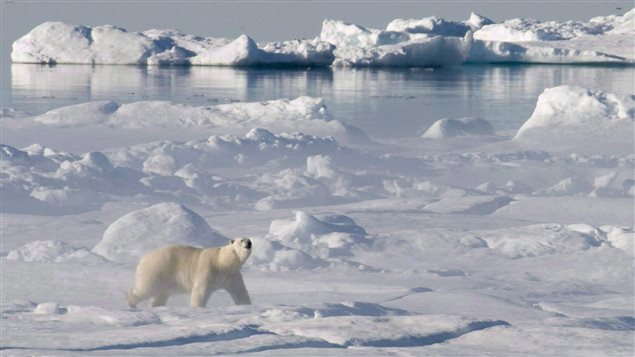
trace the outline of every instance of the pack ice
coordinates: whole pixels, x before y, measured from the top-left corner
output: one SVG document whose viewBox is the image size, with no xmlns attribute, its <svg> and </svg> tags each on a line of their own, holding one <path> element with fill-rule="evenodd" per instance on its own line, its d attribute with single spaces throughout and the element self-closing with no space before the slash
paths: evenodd
<svg viewBox="0 0 635 357">
<path fill-rule="evenodd" d="M 485 118 L 443 118 L 427 129 L 425 136 L 372 141 L 363 132 L 332 117 L 321 99 L 309 98 L 199 107 L 160 102 L 115 103 L 97 102 L 64 107 L 36 116 L 6 108 L 0 124 L 3 130 L 16 125 L 25 130 L 76 130 L 82 134 L 71 139 L 92 145 L 107 132 L 115 139 L 104 148 L 77 152 L 35 144 L 24 147 L 0 145 L 1 279 L 2 355 L 208 355 L 212 354 L 335 355 L 598 355 L 633 356 L 635 323 L 633 293 L 635 156 L 633 152 L 634 97 L 585 88 L 564 86 L 546 89 L 537 99 L 534 112 L 515 134 L 495 131 Z M 255 305 L 235 307 L 226 293 L 213 294 L 208 309 L 191 309 L 185 296 L 173 296 L 166 307 L 127 309 L 122 292 L 133 285 L 135 261 L 147 251 L 166 244 L 221 245 L 236 236 L 249 236 L 255 245 L 242 271 Z M 474 24 L 433 21 L 395 21 L 390 31 L 450 36 L 463 43 L 463 31 L 489 26 L 486 20 L 474 17 Z M 143 132 L 159 130 L 163 140 L 145 142 Z M 185 128 L 194 136 L 181 141 L 173 138 Z M 122 145 L 117 136 L 135 136 L 135 143 Z"/>
<path fill-rule="evenodd" d="M 176 30 L 150 30 L 142 32 L 128 32 L 124 29 L 109 25 L 92 27 L 51 21 L 43 23 L 13 43 L 12 62 L 59 64 L 93 64 L 196 65 L 234 66 L 282 65 L 291 66 L 329 66 L 333 60 L 333 45 L 315 40 L 301 40 L 267 43 L 260 46 L 247 36 L 242 35 L 233 40 L 221 38 L 208 38 L 185 34 Z"/>
<path fill-rule="evenodd" d="M 319 36 L 311 40 L 297 40 L 257 44 L 245 34 L 233 40 L 189 35 L 176 30 L 152 30 L 132 33 L 111 25 L 93 27 L 46 21 L 13 43 L 12 62 L 31 63 L 49 63 L 179 65 L 254 66 L 344 66 L 427 67 L 457 65 L 467 62 L 474 63 L 508 62 L 529 63 L 632 63 L 635 59 L 634 48 L 622 44 L 631 43 L 634 35 L 635 9 L 624 14 L 596 17 L 586 21 L 544 22 L 532 19 L 512 19 L 499 23 L 474 13 L 466 21 L 452 21 L 433 16 L 416 19 L 395 19 L 384 29 L 375 29 L 331 19 L 324 20 Z"/>
</svg>

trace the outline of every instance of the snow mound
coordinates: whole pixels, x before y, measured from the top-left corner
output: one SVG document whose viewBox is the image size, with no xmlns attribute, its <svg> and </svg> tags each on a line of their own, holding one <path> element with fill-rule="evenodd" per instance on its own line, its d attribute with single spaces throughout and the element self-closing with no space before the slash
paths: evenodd
<svg viewBox="0 0 635 357">
<path fill-rule="evenodd" d="M 195 106 L 171 103 L 166 101 L 145 101 L 121 104 L 110 101 L 90 102 L 55 109 L 33 118 L 34 123 L 65 127 L 80 127 L 95 126 L 128 129 L 155 128 L 188 128 L 199 127 L 224 133 L 243 133 L 254 127 L 261 127 L 275 132 L 301 130 L 306 133 L 323 136 L 333 136 L 341 140 L 360 141 L 364 142 L 369 140 L 365 133 L 332 117 L 322 99 L 303 96 L 295 99 L 283 99 L 260 102 L 222 104 L 211 106 Z"/>
<path fill-rule="evenodd" d="M 257 237 L 252 237 L 251 239 L 255 248 L 249 259 L 245 265 L 268 271 L 292 271 L 302 269 L 313 269 L 325 266 L 329 263 L 314 257 L 304 251 L 292 248 L 268 237 L 263 238 Z"/>
<path fill-rule="evenodd" d="M 371 241 L 364 229 L 347 216 L 333 214 L 317 217 L 302 211 L 296 211 L 294 219 L 283 219 L 271 221 L 268 237 L 273 240 L 278 240 L 289 246 L 309 253 L 314 256 L 324 259 L 332 257 L 344 257 L 351 256 L 354 249 L 368 246 Z"/>
<path fill-rule="evenodd" d="M 7 260 L 18 260 L 26 262 L 56 263 L 79 260 L 84 261 L 90 260 L 95 261 L 102 261 L 102 258 L 96 256 L 89 251 L 83 248 L 75 248 L 65 242 L 53 240 L 48 240 L 44 241 L 39 240 L 28 243 L 20 248 L 10 251 L 7 256 Z"/>
<path fill-rule="evenodd" d="M 628 130 L 632 133 L 635 116 L 635 96 L 622 96 L 601 91 L 596 91 L 574 86 L 559 86 L 545 89 L 538 99 L 536 106 L 532 115 L 521 127 L 514 138 L 515 140 L 535 135 L 548 134 L 565 137 L 573 131 L 586 135 L 596 135 L 603 132 L 612 130 L 618 134 L 624 130 Z"/>
<path fill-rule="evenodd" d="M 533 193 L 534 195 L 557 196 L 569 196 L 573 195 L 586 194 L 591 190 L 592 186 L 591 184 L 582 178 L 578 177 L 568 177 L 551 186 Z"/>
<path fill-rule="evenodd" d="M 203 218 L 193 211 L 181 205 L 173 203 L 161 203 L 126 214 L 108 226 L 100 242 L 91 251 L 112 261 L 126 263 L 135 262 L 142 256 L 152 250 L 171 244 L 180 244 L 201 247 L 221 246 L 227 244 L 227 238 L 211 228 Z"/>
<path fill-rule="evenodd" d="M 623 33 L 629 31 L 632 35 L 635 30 L 633 26 L 635 9 L 621 16 L 616 15 L 601 17 L 597 17 L 585 22 L 575 21 L 558 22 L 554 21 L 543 22 L 532 19 L 519 19 L 519 18 L 507 20 L 502 23 L 485 25 L 474 33 L 474 38 L 479 40 L 496 41 L 521 42 L 530 41 L 545 41 L 566 40 L 578 37 L 592 35 L 599 35 L 607 33 Z"/>
<path fill-rule="evenodd" d="M 444 36 L 431 36 L 421 33 L 412 33 L 401 31 L 380 30 L 367 28 L 357 25 L 334 20 L 324 20 L 319 39 L 336 45 L 334 65 L 358 67 L 368 66 L 393 67 L 420 67 L 458 65 L 464 62 L 469 52 L 469 48 L 472 41 L 471 32 L 466 33 L 464 37 Z"/>
<path fill-rule="evenodd" d="M 101 152 L 89 152 L 82 156 L 60 152 L 36 144 L 22 150 L 0 144 L 0 166 L 3 172 L 0 188 L 3 198 L 2 211 L 17 213 L 34 213 L 52 215 L 66 214 L 98 209 L 108 194 L 119 194 L 130 195 L 143 192 L 143 188 L 138 181 L 142 173 L 125 168 L 115 167 Z"/>
<path fill-rule="evenodd" d="M 435 16 L 418 19 L 396 19 L 390 22 L 385 29 L 388 31 L 414 33 L 420 33 L 432 35 L 452 36 L 463 37 L 469 31 L 474 31 L 479 29 L 486 25 L 493 24 L 493 21 L 483 16 L 472 12 L 468 20 L 461 22 L 447 20 Z"/>
<path fill-rule="evenodd" d="M 635 255 L 635 232 L 631 229 L 626 228 L 622 227 L 608 226 L 602 226 L 598 228 L 606 234 L 606 238 L 611 245 L 612 246 L 618 249 L 620 249 L 631 255 Z"/>
<path fill-rule="evenodd" d="M 265 65 L 304 66 L 329 66 L 334 59 L 333 45 L 317 40 L 299 40 L 266 44 L 260 48 L 249 36 L 242 35 L 234 40 L 215 38 L 206 38 L 182 33 L 176 30 L 150 30 L 143 32 L 128 32 L 124 29 L 109 25 L 91 27 L 58 22 L 46 22 L 37 26 L 30 32 L 14 42 L 11 57 L 14 62 L 23 63 L 114 64 L 164 65 L 260 66 Z"/>
<path fill-rule="evenodd" d="M 486 120 L 479 118 L 467 118 L 455 119 L 447 118 L 436 121 L 432 124 L 422 136 L 423 138 L 436 139 L 460 136 L 481 135 L 495 135 L 492 125 Z"/>
<path fill-rule="evenodd" d="M 320 137 L 298 133 L 282 133 L 278 135 L 261 128 L 251 129 L 245 136 L 223 135 L 212 135 L 207 139 L 190 141 L 182 143 L 164 141 L 136 146 L 111 154 L 113 158 L 118 164 L 142 169 L 147 172 L 165 174 L 174 174 L 179 170 L 187 166 L 205 169 L 216 169 L 226 167 L 241 167 L 252 168 L 272 161 L 305 162 L 307 156 L 311 156 L 320 152 L 329 154 L 346 151 L 331 137 Z M 181 172 L 181 176 L 190 176 Z"/>
<path fill-rule="evenodd" d="M 487 242 L 488 246 L 513 259 L 539 256 L 553 254 L 566 254 L 601 246 L 606 242 L 606 236 L 602 231 L 591 226 L 581 224 L 573 225 L 551 224 L 540 224 L 534 225 L 493 231 L 480 235 L 480 238 Z"/>
</svg>

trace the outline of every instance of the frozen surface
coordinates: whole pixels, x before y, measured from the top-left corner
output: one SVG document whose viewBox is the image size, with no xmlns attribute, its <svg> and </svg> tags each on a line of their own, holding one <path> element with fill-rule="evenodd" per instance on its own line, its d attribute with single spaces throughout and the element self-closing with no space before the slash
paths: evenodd
<svg viewBox="0 0 635 357">
<path fill-rule="evenodd" d="M 290 66 L 329 66 L 333 60 L 333 46 L 327 43 L 314 40 L 300 40 L 265 44 L 261 47 L 245 34 L 233 40 L 218 38 L 207 38 L 186 34 L 176 30 L 150 30 L 143 32 L 128 32 L 124 29 L 109 25 L 93 27 L 57 22 L 44 22 L 13 43 L 12 62 L 27 63 L 70 64 L 130 64 L 153 65 L 182 65 L 247 66 L 273 65 Z"/>
<path fill-rule="evenodd" d="M 426 67 L 450 65 L 458 65 L 464 62 L 468 54 L 472 40 L 470 31 L 461 37 L 449 36 L 436 36 L 423 33 L 415 33 L 400 31 L 382 30 L 367 28 L 357 25 L 334 20 L 324 20 L 319 38 L 336 46 L 335 52 L 336 58 L 335 65 L 356 67 L 371 66 L 400 67 Z"/>
<path fill-rule="evenodd" d="M 582 141 L 589 141 L 588 145 L 608 145 L 612 139 L 618 142 L 627 142 L 632 139 L 635 128 L 635 96 L 631 95 L 622 96 L 601 91 L 595 91 L 579 87 L 564 86 L 545 89 L 539 97 L 533 115 L 521 126 L 513 140 L 530 141 L 536 142 L 547 139 L 551 144 L 560 143 L 566 145 L 575 140 Z M 607 138 L 596 143 L 595 138 Z"/>
<path fill-rule="evenodd" d="M 61 108 L 36 116 L 6 109 L 1 128 L 18 127 L 25 131 L 64 128 L 89 145 L 107 132 L 112 139 L 105 148 L 68 152 L 35 143 L 25 147 L 1 146 L 2 240 L 2 320 L 2 355 L 207 355 L 212 354 L 337 355 L 633 355 L 635 322 L 633 299 L 634 207 L 633 98 L 585 88 L 549 87 L 537 100 L 535 112 L 517 132 L 494 132 L 484 119 L 445 120 L 433 125 L 436 141 L 414 134 L 403 139 L 369 138 L 359 129 L 342 124 L 328 112 L 323 101 L 313 98 L 197 107 L 159 102 L 94 102 Z M 122 292 L 133 285 L 135 260 L 147 250 L 170 243 L 213 246 L 240 235 L 253 239 L 254 251 L 242 270 L 254 305 L 234 307 L 227 293 L 215 293 L 206 309 L 190 309 L 187 296 L 173 296 L 166 307 L 127 309 Z M 164 139 L 147 143 L 140 134 L 132 146 L 117 137 L 158 129 Z M 183 129 L 192 130 L 185 141 L 173 137 Z"/>
<path fill-rule="evenodd" d="M 614 34 L 633 34 L 635 23 L 635 8 L 621 16 L 616 15 L 597 17 L 585 22 L 575 21 L 568 21 L 564 22 L 550 21 L 544 22 L 533 19 L 510 19 L 498 24 L 489 23 L 483 26 L 474 33 L 474 38 L 479 40 L 492 41 L 520 42 L 539 41 L 569 40 L 578 37 L 591 35 Z"/>
<path fill-rule="evenodd" d="M 491 124 L 487 121 L 481 118 L 463 118 L 457 119 L 447 118 L 445 119 L 441 119 L 432 124 L 432 126 L 426 130 L 422 137 L 432 139 L 437 139 L 460 136 L 481 135 L 495 135 L 494 130 Z"/>
<path fill-rule="evenodd" d="M 242 35 L 233 40 L 221 38 L 202 37 L 183 33 L 177 30 L 150 30 L 143 32 L 129 32 L 111 25 L 93 27 L 46 21 L 13 43 L 12 62 L 29 63 L 49 63 L 176 65 L 246 66 L 326 66 L 330 65 L 360 67 L 428 67 L 460 65 L 465 62 L 478 63 L 503 62 L 526 63 L 632 63 L 635 59 L 633 45 L 635 9 L 622 15 L 596 17 L 587 21 L 542 21 L 531 19 L 510 19 L 498 24 L 474 12 L 466 21 L 454 21 L 432 16 L 419 19 L 394 19 L 383 29 L 375 29 L 331 19 L 324 20 L 320 34 L 317 38 L 258 44 L 248 36 Z"/>
<path fill-rule="evenodd" d="M 245 133 L 256 127 L 264 128 L 274 132 L 301 130 L 305 133 L 323 136 L 332 136 L 344 141 L 364 142 L 368 140 L 366 134 L 356 127 L 350 126 L 332 117 L 321 98 L 300 97 L 293 99 L 274 100 L 262 102 L 221 104 L 209 106 L 195 106 L 171 103 L 166 101 L 145 101 L 121 104 L 110 101 L 89 102 L 55 109 L 27 120 L 13 120 L 14 127 L 45 125 L 60 128 L 70 127 L 79 128 L 99 126 L 105 128 L 149 131 L 158 129 L 173 130 L 186 129 L 204 130 L 208 133 Z M 24 115 L 18 118 L 24 119 Z"/>
</svg>

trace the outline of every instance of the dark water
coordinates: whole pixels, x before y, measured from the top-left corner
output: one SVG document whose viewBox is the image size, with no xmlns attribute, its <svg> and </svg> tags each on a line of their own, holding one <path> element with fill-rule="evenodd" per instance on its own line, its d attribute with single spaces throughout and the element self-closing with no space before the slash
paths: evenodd
<svg viewBox="0 0 635 357">
<path fill-rule="evenodd" d="M 635 93 L 634 83 L 635 69 L 630 67 L 539 65 L 528 66 L 514 65 L 486 65 L 436 69 L 343 69 L 333 68 L 304 70 L 274 69 L 240 69 L 209 67 L 159 67 L 67 65 L 49 66 L 16 64 L 8 66 L 9 77 L 3 72 L 2 106 L 17 108 L 36 114 L 58 107 L 94 100 L 112 100 L 122 103 L 143 100 L 164 100 L 195 105 L 211 105 L 236 101 L 258 101 L 307 95 L 324 98 L 331 113 L 338 119 L 360 127 L 374 137 L 398 137 L 419 135 L 435 120 L 447 117 L 477 116 L 490 120 L 497 130 L 517 129 L 531 114 L 537 97 L 545 88 L 564 84 L 575 85 L 625 94 Z"/>
</svg>

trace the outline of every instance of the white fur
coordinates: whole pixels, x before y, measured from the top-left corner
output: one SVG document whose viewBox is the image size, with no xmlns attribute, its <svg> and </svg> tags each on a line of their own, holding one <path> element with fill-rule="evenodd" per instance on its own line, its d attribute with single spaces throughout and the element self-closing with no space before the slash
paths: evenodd
<svg viewBox="0 0 635 357">
<path fill-rule="evenodd" d="M 151 307 L 165 305 L 170 295 L 181 293 L 191 293 L 191 305 L 197 307 L 205 307 L 209 298 L 215 290 L 225 289 L 237 305 L 252 304 L 244 283 L 240 269 L 251 253 L 251 240 L 244 238 L 239 238 L 224 246 L 204 249 L 181 245 L 170 245 L 148 253 L 142 257 L 137 267 L 135 287 L 125 292 L 129 307 L 135 307 L 137 303 L 149 298 Z"/>
</svg>

